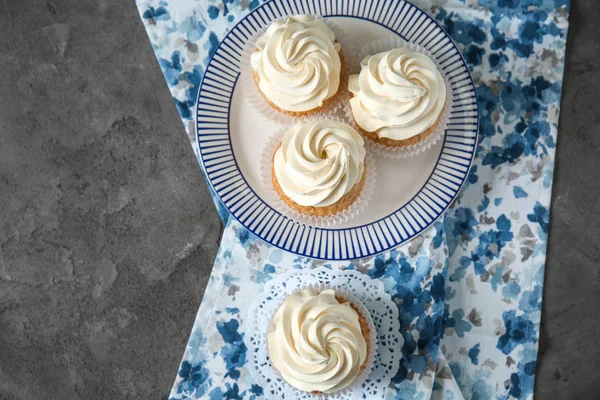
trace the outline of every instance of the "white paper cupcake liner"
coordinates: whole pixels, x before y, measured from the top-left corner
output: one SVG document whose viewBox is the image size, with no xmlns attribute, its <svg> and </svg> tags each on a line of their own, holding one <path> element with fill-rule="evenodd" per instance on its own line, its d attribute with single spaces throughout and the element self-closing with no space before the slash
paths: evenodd
<svg viewBox="0 0 600 400">
<path fill-rule="evenodd" d="M 256 41 L 268 30 L 268 25 L 256 32 L 248 41 L 244 47 L 242 54 L 240 69 L 240 82 L 244 95 L 250 102 L 253 108 L 271 121 L 277 124 L 292 124 L 293 122 L 303 118 L 319 116 L 323 118 L 333 115 L 342 110 L 352 94 L 348 91 L 348 78 L 350 74 L 355 73 L 356 69 L 357 51 L 353 43 L 347 39 L 348 36 L 340 26 L 331 21 L 326 21 L 335 34 L 337 40 L 341 46 L 344 59 L 344 73 L 337 92 L 334 96 L 334 100 L 324 108 L 313 112 L 309 111 L 305 116 L 291 116 L 274 108 L 268 104 L 254 81 L 253 72 L 251 65 L 251 55 L 256 49 Z M 318 15 L 317 18 L 323 18 Z"/>
<path fill-rule="evenodd" d="M 355 270 L 333 270 L 323 267 L 315 269 L 288 270 L 266 284 L 265 288 L 250 307 L 248 327 L 245 336 L 249 357 L 249 373 L 273 398 L 312 400 L 325 398 L 330 399 L 381 398 L 400 365 L 401 349 L 404 341 L 400 331 L 400 324 L 397 306 L 385 291 L 383 283 Z M 317 394 L 301 391 L 288 384 L 270 362 L 268 351 L 267 332 L 273 328 L 273 319 L 276 312 L 284 301 L 293 293 L 311 287 L 319 291 L 332 288 L 336 294 L 353 305 L 368 323 L 370 350 L 364 370 L 349 386 L 331 394 Z"/>
<path fill-rule="evenodd" d="M 376 40 L 361 48 L 358 54 L 359 63 L 365 56 L 376 54 L 396 48 L 409 47 L 411 51 L 419 52 L 428 56 L 435 64 L 438 70 L 442 74 L 446 87 L 446 100 L 444 108 L 435 129 L 424 139 L 417 143 L 401 147 L 393 147 L 384 145 L 365 137 L 367 147 L 374 153 L 380 156 L 393 159 L 401 159 L 411 157 L 424 151 L 430 148 L 439 140 L 443 138 L 449 122 L 451 113 L 454 103 L 451 86 L 449 83 L 446 75 L 438 61 L 428 50 L 418 45 L 406 41 L 398 37 L 390 37 L 382 39 Z M 349 101 L 344 104 L 344 113 L 347 119 L 357 125 Z"/>
<path fill-rule="evenodd" d="M 286 125 L 282 125 L 280 130 L 277 133 L 270 137 L 265 146 L 261 158 L 261 176 L 263 184 L 266 189 L 266 202 L 283 215 L 299 223 L 319 228 L 327 228 L 332 227 L 350 220 L 360 213 L 369 203 L 374 193 L 377 173 L 376 174 L 375 160 L 367 148 L 365 159 L 365 180 L 361 192 L 355 201 L 346 209 L 338 213 L 327 216 L 315 216 L 304 214 L 293 209 L 286 204 L 281 198 L 273 186 L 273 176 L 272 164 L 273 156 L 276 150 L 281 143 L 286 132 L 294 125 L 299 122 L 306 122 L 328 118 L 339 122 L 346 123 L 346 121 L 338 117 L 332 116 L 325 117 L 319 116 L 315 116 L 296 120 L 292 124 Z"/>
</svg>

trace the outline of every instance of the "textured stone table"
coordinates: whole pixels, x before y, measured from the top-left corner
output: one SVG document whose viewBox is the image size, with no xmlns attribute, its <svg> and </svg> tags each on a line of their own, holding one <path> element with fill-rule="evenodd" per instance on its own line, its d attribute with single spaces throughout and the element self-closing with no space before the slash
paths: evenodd
<svg viewBox="0 0 600 400">
<path fill-rule="evenodd" d="M 0 399 L 163 399 L 170 390 L 218 246 L 221 225 L 134 5 L 134 1 L 100 0 L 0 0 L 0 267 Z M 593 24 L 600 16 L 595 0 L 573 0 L 555 178 L 537 385 L 537 399 L 588 399 L 600 396 L 598 373 L 600 326 L 599 293 L 600 227 L 599 213 L 600 103 L 600 26 Z"/>
</svg>

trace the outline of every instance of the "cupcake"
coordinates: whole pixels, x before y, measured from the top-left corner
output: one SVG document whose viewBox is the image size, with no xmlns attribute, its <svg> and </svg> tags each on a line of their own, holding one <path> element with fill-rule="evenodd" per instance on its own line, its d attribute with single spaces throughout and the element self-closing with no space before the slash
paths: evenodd
<svg viewBox="0 0 600 400">
<path fill-rule="evenodd" d="M 358 197 L 364 185 L 366 170 L 364 140 L 357 131 L 347 124 L 333 120 L 326 119 L 299 122 L 287 130 L 280 145 L 275 150 L 272 160 L 272 179 L 274 187 L 281 199 L 291 208 L 301 213 L 320 217 L 336 214 L 350 207 Z"/>
<path fill-rule="evenodd" d="M 311 288 L 306 288 L 289 296 L 277 311 L 267 334 L 268 349 L 271 363 L 285 381 L 296 389 L 317 394 L 331 393 L 344 389 L 353 383 L 367 366 L 370 352 L 370 329 L 365 316 L 353 305 L 330 289 L 321 291 Z"/>
<path fill-rule="evenodd" d="M 256 42 L 256 49 L 251 56 L 251 66 L 254 80 L 260 92 L 268 104 L 277 110 L 292 116 L 302 116 L 322 110 L 335 99 L 340 85 L 343 69 L 343 58 L 341 47 L 333 32 L 323 20 L 309 15 L 299 15 L 276 21 L 266 31 Z"/>
<path fill-rule="evenodd" d="M 364 136 L 382 145 L 394 147 L 403 147 L 421 142 L 434 132 L 441 119 L 446 101 L 446 84 L 435 63 L 425 54 L 412 50 L 407 46 L 364 57 L 361 63 L 361 73 L 349 77 L 348 87 L 353 96 L 350 100 L 351 111 L 355 121 Z"/>
</svg>

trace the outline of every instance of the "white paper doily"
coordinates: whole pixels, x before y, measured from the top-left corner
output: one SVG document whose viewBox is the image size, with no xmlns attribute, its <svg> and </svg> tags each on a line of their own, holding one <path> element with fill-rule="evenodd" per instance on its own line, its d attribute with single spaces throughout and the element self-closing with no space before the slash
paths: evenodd
<svg viewBox="0 0 600 400">
<path fill-rule="evenodd" d="M 249 308 L 248 329 L 244 337 L 248 351 L 248 368 L 251 375 L 259 385 L 263 387 L 266 397 L 270 398 L 311 400 L 324 398 L 329 399 L 344 399 L 383 398 L 387 387 L 399 368 L 404 340 L 400 332 L 400 324 L 397 306 L 389 294 L 385 292 L 383 283 L 355 270 L 333 270 L 323 267 L 315 269 L 288 270 L 266 284 L 264 289 Z M 325 395 L 317 395 L 295 389 L 284 381 L 270 363 L 267 347 L 267 327 L 271 324 L 274 314 L 286 298 L 295 292 L 311 286 L 333 289 L 338 293 L 350 295 L 350 302 L 354 298 L 366 309 L 372 320 L 376 333 L 377 344 L 373 362 L 372 369 L 367 368 L 368 377 L 359 376 L 353 385 L 341 391 Z"/>
</svg>

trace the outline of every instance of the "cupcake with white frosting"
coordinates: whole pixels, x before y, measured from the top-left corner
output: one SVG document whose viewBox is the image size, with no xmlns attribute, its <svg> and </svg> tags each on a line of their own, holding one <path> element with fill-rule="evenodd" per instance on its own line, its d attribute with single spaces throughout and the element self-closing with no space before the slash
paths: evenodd
<svg viewBox="0 0 600 400">
<path fill-rule="evenodd" d="M 362 314 L 357 307 L 331 289 L 320 290 L 310 287 L 291 294 L 278 309 L 267 333 L 268 349 L 271 363 L 286 382 L 296 389 L 306 392 L 329 394 L 342 390 L 353 384 L 369 364 L 371 348 L 369 316 Z"/>
<path fill-rule="evenodd" d="M 349 77 L 348 88 L 353 95 L 350 101 L 352 115 L 361 132 L 370 139 L 385 146 L 402 147 L 420 143 L 435 131 L 442 118 L 443 111 L 446 106 L 447 90 L 445 81 L 432 59 L 422 52 L 416 51 L 408 45 L 364 57 L 361 62 L 361 73 Z"/>
<path fill-rule="evenodd" d="M 256 49 L 251 55 L 250 63 L 254 80 L 265 101 L 272 107 L 279 111 L 292 116 L 303 116 L 325 109 L 337 96 L 343 73 L 343 56 L 341 46 L 334 33 L 322 19 L 309 15 L 288 16 L 285 20 L 276 20 L 256 42 Z"/>
<path fill-rule="evenodd" d="M 291 208 L 301 213 L 319 217 L 336 214 L 349 208 L 359 196 L 364 185 L 366 172 L 365 160 L 366 154 L 363 138 L 355 129 L 344 123 L 329 119 L 301 121 L 287 130 L 280 145 L 275 150 L 272 160 L 272 179 L 274 187 L 281 199 Z"/>
</svg>

